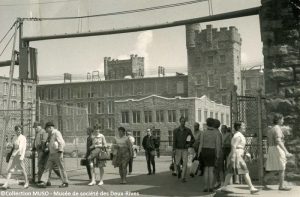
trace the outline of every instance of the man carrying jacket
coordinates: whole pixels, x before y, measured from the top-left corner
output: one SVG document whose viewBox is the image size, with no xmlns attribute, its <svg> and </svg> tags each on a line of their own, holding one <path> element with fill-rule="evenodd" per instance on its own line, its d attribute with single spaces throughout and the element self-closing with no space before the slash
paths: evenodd
<svg viewBox="0 0 300 197">
<path fill-rule="evenodd" d="M 143 138 L 142 145 L 145 151 L 146 160 L 147 160 L 148 175 L 155 174 L 155 156 L 157 149 L 158 151 L 159 146 L 158 142 L 155 136 L 152 135 L 151 130 L 152 129 L 147 129 L 147 135 Z M 152 164 L 152 172 L 151 170 L 151 166 Z M 151 165 L 150 164 L 151 162 Z"/>
<path fill-rule="evenodd" d="M 63 138 L 61 132 L 54 128 L 54 124 L 51 122 L 47 122 L 45 126 L 45 129 L 49 135 L 49 140 L 50 138 L 49 145 L 49 158 L 47 162 L 47 167 L 49 170 L 48 182 L 50 179 L 51 172 L 53 168 L 54 165 L 57 165 L 59 169 L 61 177 L 62 183 L 62 185 L 58 187 L 68 187 L 68 178 L 66 172 L 64 168 L 63 159 L 63 154 L 65 143 Z"/>
<path fill-rule="evenodd" d="M 173 131 L 173 152 L 175 152 L 175 161 L 177 166 L 178 178 L 182 178 L 182 183 L 186 182 L 187 167 L 188 157 L 188 148 L 192 146 L 195 141 L 194 137 L 191 130 L 189 128 L 185 127 L 185 123 L 186 121 L 185 117 L 180 117 L 180 126 Z M 181 160 L 183 161 L 182 170 L 182 172 L 180 166 Z"/>
</svg>

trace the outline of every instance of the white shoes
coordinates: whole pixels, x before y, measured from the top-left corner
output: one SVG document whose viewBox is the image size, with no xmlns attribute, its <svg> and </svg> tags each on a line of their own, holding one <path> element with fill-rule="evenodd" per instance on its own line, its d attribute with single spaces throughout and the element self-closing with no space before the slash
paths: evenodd
<svg viewBox="0 0 300 197">
<path fill-rule="evenodd" d="M 92 186 L 96 184 L 96 183 L 97 182 L 93 181 L 89 183 L 88 186 Z"/>
<path fill-rule="evenodd" d="M 97 184 L 100 186 L 104 184 L 104 183 L 105 182 L 101 181 Z"/>
</svg>

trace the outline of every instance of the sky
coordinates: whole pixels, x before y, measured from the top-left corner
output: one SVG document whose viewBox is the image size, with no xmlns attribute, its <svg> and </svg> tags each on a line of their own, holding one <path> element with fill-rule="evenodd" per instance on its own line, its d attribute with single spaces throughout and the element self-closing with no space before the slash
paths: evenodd
<svg viewBox="0 0 300 197">
<path fill-rule="evenodd" d="M 185 35 L 185 26 L 131 33 L 88 37 L 31 42 L 30 46 L 38 49 L 38 74 L 41 80 L 49 80 L 62 79 L 63 73 L 70 73 L 74 76 L 84 77 L 87 72 L 98 71 L 103 75 L 103 57 L 110 57 L 114 59 L 125 59 L 134 54 L 145 57 L 145 76 L 157 75 L 158 66 L 163 66 L 168 74 L 172 75 L 176 72 L 187 73 L 187 61 Z M 0 0 L 0 39 L 4 36 L 17 17 L 62 17 L 79 16 L 108 13 L 184 2 L 192 0 L 79 0 Z M 130 14 L 84 19 L 24 22 L 24 37 L 94 31 L 158 24 L 200 17 L 209 15 L 208 2 L 202 2 L 194 4 L 152 11 Z M 263 59 L 258 16 L 240 18 L 200 24 L 203 30 L 208 23 L 218 28 L 232 26 L 236 26 L 242 38 L 242 66 L 248 68 L 256 64 L 261 64 Z M 213 14 L 223 13 L 243 9 L 260 6 L 260 0 L 212 0 Z M 9 60 L 11 55 L 12 45 L 11 43 L 1 57 L 0 61 Z M 9 76 L 8 68 L 0 68 L 0 76 Z M 10 36 L 0 43 L 0 52 L 2 51 Z M 14 76 L 18 77 L 17 68 Z"/>
</svg>

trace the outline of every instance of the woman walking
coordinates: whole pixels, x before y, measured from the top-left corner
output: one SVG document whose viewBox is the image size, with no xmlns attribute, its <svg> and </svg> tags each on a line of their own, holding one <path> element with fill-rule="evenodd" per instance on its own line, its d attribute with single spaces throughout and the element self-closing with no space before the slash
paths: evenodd
<svg viewBox="0 0 300 197">
<path fill-rule="evenodd" d="M 284 182 L 285 170 L 287 161 L 287 157 L 291 157 L 292 155 L 287 150 L 284 144 L 284 136 L 281 127 L 283 125 L 284 121 L 283 116 L 280 114 L 275 114 L 273 119 L 273 123 L 274 125 L 268 132 L 268 150 L 266 164 L 266 170 L 267 172 L 264 178 L 264 189 L 270 189 L 267 185 L 267 181 L 270 175 L 272 175 L 275 173 L 279 173 L 279 190 L 283 191 L 287 191 L 291 190 L 291 188 L 284 186 Z"/>
<path fill-rule="evenodd" d="M 9 162 L 7 171 L 8 171 L 7 177 L 6 181 L 2 187 L 3 189 L 7 189 L 8 187 L 8 183 L 11 177 L 12 172 L 13 172 L 18 169 L 17 168 L 21 169 L 24 176 L 25 181 L 24 188 L 25 189 L 29 187 L 29 184 L 24 162 L 26 147 L 26 138 L 25 136 L 21 134 L 21 127 L 20 125 L 16 125 L 14 129 L 16 134 L 13 139 L 13 151 L 10 159 Z"/>
<path fill-rule="evenodd" d="M 204 192 L 212 192 L 213 190 L 214 172 L 214 168 L 216 165 L 216 161 L 218 161 L 220 155 L 221 141 L 220 137 L 219 132 L 218 130 L 214 128 L 215 121 L 211 118 L 206 119 L 207 129 L 200 136 L 200 143 L 198 153 L 198 158 L 200 154 L 201 154 L 204 164 L 204 178 L 206 186 L 205 187 Z"/>
<path fill-rule="evenodd" d="M 114 167 L 119 167 L 119 172 L 121 179 L 121 184 L 125 184 L 127 183 L 126 179 L 127 173 L 127 169 L 129 162 L 133 155 L 132 143 L 131 143 L 129 138 L 126 135 L 125 128 L 123 127 L 119 127 L 118 129 L 119 135 L 120 136 L 116 137 L 114 142 L 112 143 L 114 144 L 113 148 L 116 153 L 115 158 L 113 163 Z"/>
<path fill-rule="evenodd" d="M 99 155 L 101 151 L 105 151 L 106 145 L 107 145 L 106 142 L 104 135 L 100 133 L 101 126 L 97 125 L 95 127 L 94 125 L 94 130 L 92 136 L 91 135 L 92 140 L 92 144 L 90 147 L 91 152 L 89 156 L 87 157 L 90 165 L 91 171 L 91 182 L 87 185 L 92 186 L 96 184 L 96 175 L 95 168 L 97 164 L 98 165 L 100 173 L 100 179 L 98 185 L 103 185 L 104 183 L 103 181 L 104 169 L 106 162 L 107 161 L 99 160 Z M 96 164 L 95 166 L 94 163 L 96 159 Z"/>
<path fill-rule="evenodd" d="M 93 144 L 92 137 L 93 129 L 90 127 L 89 126 L 86 130 L 87 136 L 88 134 L 86 145 L 87 145 L 85 159 L 87 160 L 90 154 L 91 154 L 91 150 L 90 148 Z M 89 163 L 87 163 L 86 167 L 88 175 L 90 181 L 92 181 L 92 178 L 91 167 Z"/>
<path fill-rule="evenodd" d="M 223 192 L 227 192 L 231 191 L 226 187 L 230 184 L 231 177 L 232 179 L 233 174 L 242 175 L 243 175 L 245 180 L 249 187 L 251 195 L 252 194 L 257 193 L 259 190 L 255 188 L 252 184 L 248 169 L 246 164 L 243 158 L 245 146 L 246 144 L 246 140 L 244 136 L 241 132 L 245 132 L 245 124 L 241 122 L 235 122 L 234 125 L 235 132 L 233 137 L 231 141 L 231 151 L 229 157 L 228 155 L 228 160 L 229 160 L 227 165 L 228 169 L 228 173 L 226 176 L 225 180 L 224 185 L 220 190 Z"/>
</svg>

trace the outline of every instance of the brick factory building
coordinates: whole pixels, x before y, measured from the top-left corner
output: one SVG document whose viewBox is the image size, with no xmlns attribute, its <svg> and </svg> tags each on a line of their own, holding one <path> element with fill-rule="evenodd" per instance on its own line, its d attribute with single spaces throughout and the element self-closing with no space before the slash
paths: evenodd
<svg viewBox="0 0 300 197">
<path fill-rule="evenodd" d="M 115 118 L 116 128 L 121 126 L 131 131 L 136 140 L 137 145 L 141 145 L 141 140 L 146 134 L 146 128 L 153 128 L 154 133 L 161 142 L 161 150 L 171 150 L 173 130 L 179 126 L 179 119 L 182 115 L 187 118 L 186 126 L 190 128 L 193 132 L 193 126 L 195 122 L 199 123 L 202 130 L 205 126 L 205 122 L 208 117 L 216 118 L 220 120 L 222 125 L 223 124 L 230 126 L 230 107 L 225 105 L 216 103 L 205 96 L 200 98 L 192 97 L 182 97 L 168 98 L 156 95 L 152 95 L 141 99 L 131 99 L 115 101 Z"/>
<path fill-rule="evenodd" d="M 99 124 L 105 129 L 111 130 L 112 134 L 115 130 L 116 118 L 119 114 L 115 113 L 115 100 L 140 99 L 153 95 L 169 98 L 179 97 L 201 97 L 205 95 L 217 103 L 221 103 L 225 105 L 230 105 L 230 94 L 233 85 L 237 85 L 239 92 L 241 88 L 240 55 L 241 39 L 236 27 L 224 28 L 218 30 L 210 25 L 208 25 L 206 30 L 198 31 L 199 25 L 188 25 L 186 28 L 186 33 L 188 61 L 188 74 L 184 75 L 143 78 L 144 74 L 144 58 L 132 54 L 128 60 L 118 60 L 107 57 L 104 58 L 104 81 L 92 81 L 55 84 L 39 85 L 37 96 L 41 99 L 68 105 L 88 108 L 89 125 Z"/>
</svg>

